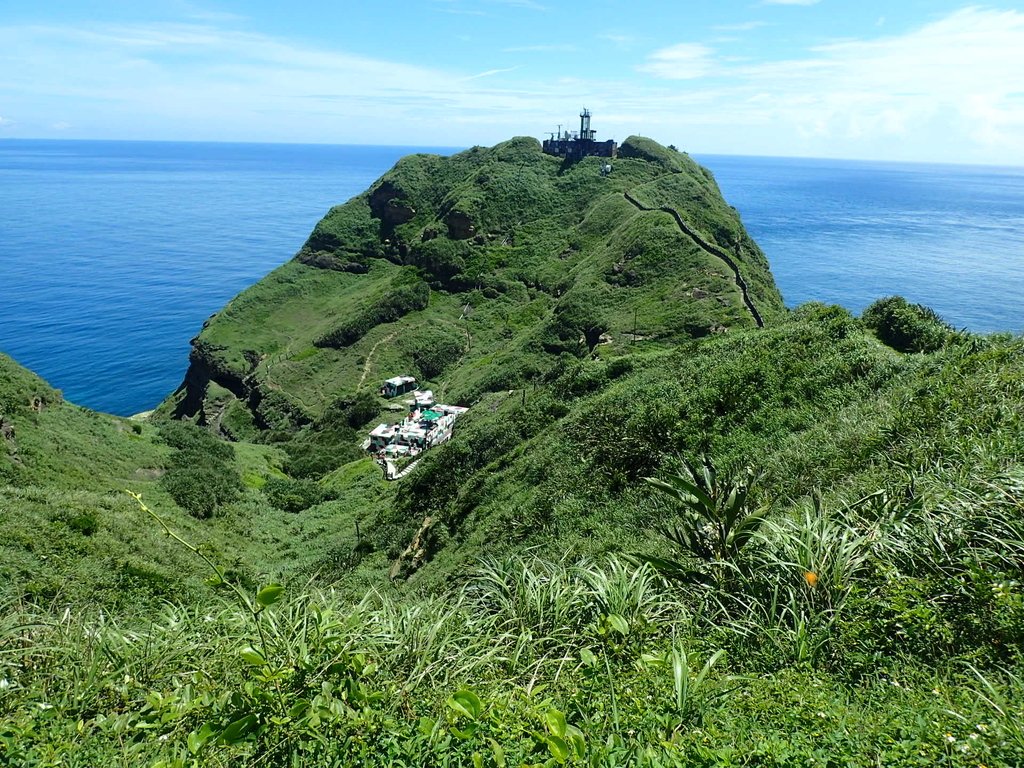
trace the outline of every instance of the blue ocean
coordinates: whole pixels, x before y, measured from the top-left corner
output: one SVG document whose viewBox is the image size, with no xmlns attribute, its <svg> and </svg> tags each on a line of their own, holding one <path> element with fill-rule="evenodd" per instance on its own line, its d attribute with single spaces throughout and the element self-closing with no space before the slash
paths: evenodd
<svg viewBox="0 0 1024 768">
<path fill-rule="evenodd" d="M 0 349 L 62 389 L 69 401 L 122 416 L 152 408 L 180 383 L 186 368 L 190 339 L 229 298 L 296 253 L 317 220 L 331 207 L 362 191 L 403 155 L 413 151 L 453 151 L 437 148 L 354 146 L 4 140 L 0 150 Z M 739 210 L 748 229 L 766 253 L 788 305 L 814 300 L 837 303 L 858 312 L 875 298 L 896 293 L 932 307 L 955 326 L 982 332 L 1024 330 L 1024 173 L 1024 169 L 697 155 L 714 173 L 727 200 Z"/>
</svg>

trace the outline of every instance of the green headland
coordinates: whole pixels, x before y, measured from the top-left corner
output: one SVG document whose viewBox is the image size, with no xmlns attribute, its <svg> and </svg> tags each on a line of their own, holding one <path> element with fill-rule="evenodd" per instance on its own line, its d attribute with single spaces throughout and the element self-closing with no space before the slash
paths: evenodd
<svg viewBox="0 0 1024 768">
<path fill-rule="evenodd" d="M 184 383 L 147 419 L 127 420 L 78 407 L 6 356 L 0 362 L 0 763 L 15 766 L 516 766 L 991 766 L 1024 764 L 1024 424 L 1024 340 L 954 331 L 928 308 L 882 297 L 860 316 L 818 303 L 786 310 L 763 255 L 707 171 L 682 152 L 633 136 L 611 157 L 552 157 L 529 137 L 450 156 L 407 156 L 362 194 L 328 211 L 293 258 L 231 301 L 197 332 Z M 364 445 L 372 429 L 407 419 L 412 393 L 383 397 L 383 381 L 407 375 L 437 403 L 465 407 L 445 442 L 394 460 L 392 481 Z M 442 410 L 416 417 L 436 424 Z"/>
</svg>

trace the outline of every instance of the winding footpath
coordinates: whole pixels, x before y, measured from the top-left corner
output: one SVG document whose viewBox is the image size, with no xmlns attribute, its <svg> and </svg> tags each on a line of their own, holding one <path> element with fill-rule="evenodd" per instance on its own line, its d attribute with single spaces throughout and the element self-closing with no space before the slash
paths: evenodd
<svg viewBox="0 0 1024 768">
<path fill-rule="evenodd" d="M 725 262 L 733 273 L 734 281 L 741 293 L 743 301 L 759 329 L 764 327 L 763 319 L 750 298 L 747 285 L 741 274 L 737 263 L 723 250 L 705 240 L 696 230 L 689 226 L 675 209 L 668 206 L 650 207 L 641 203 L 627 191 L 622 192 L 626 200 L 638 209 L 645 212 L 658 211 L 670 214 L 675 220 L 681 231 L 698 245 L 701 249 Z"/>
<path fill-rule="evenodd" d="M 356 390 L 358 392 L 362 389 L 369 372 L 373 357 L 379 346 L 392 340 L 399 332 L 395 331 L 378 340 L 373 346 L 367 355 L 364 364 L 361 376 L 357 385 Z"/>
</svg>

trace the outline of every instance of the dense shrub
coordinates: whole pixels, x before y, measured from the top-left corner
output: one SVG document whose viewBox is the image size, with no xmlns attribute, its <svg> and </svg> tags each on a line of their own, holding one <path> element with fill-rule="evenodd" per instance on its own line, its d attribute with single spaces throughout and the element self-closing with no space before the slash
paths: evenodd
<svg viewBox="0 0 1024 768">
<path fill-rule="evenodd" d="M 163 442 L 180 451 L 202 453 L 219 460 L 230 460 L 235 456 L 231 445 L 217 438 L 206 430 L 187 422 L 172 421 L 161 424 L 159 430 L 159 437 Z"/>
<path fill-rule="evenodd" d="M 471 257 L 471 247 L 467 242 L 452 240 L 445 237 L 441 237 L 417 244 L 410 253 L 410 259 L 411 263 L 422 269 L 427 276 L 447 286 L 465 270 L 467 262 Z"/>
<path fill-rule="evenodd" d="M 195 517 L 205 519 L 212 517 L 219 506 L 230 502 L 237 498 L 242 487 L 240 475 L 234 466 L 234 448 L 228 443 L 220 440 L 210 433 L 194 425 L 182 422 L 169 422 L 161 425 L 159 433 L 162 440 L 176 449 L 167 471 L 161 479 L 160 483 L 178 505 Z"/>
<path fill-rule="evenodd" d="M 325 491 L 316 481 L 308 479 L 272 478 L 263 486 L 263 491 L 268 500 L 275 508 L 288 512 L 297 513 L 328 499 L 328 495 Z"/>
<path fill-rule="evenodd" d="M 411 357 L 423 379 L 435 379 L 459 361 L 466 351 L 467 340 L 465 334 L 456 328 L 449 326 L 435 326 L 423 328 L 403 336 L 402 345 Z"/>
<path fill-rule="evenodd" d="M 289 475 L 299 478 L 319 478 L 345 463 L 360 458 L 363 454 L 359 447 L 360 435 L 351 427 L 343 422 L 319 422 L 315 425 L 308 427 L 282 446 L 288 455 L 283 468 Z"/>
<path fill-rule="evenodd" d="M 212 460 L 204 460 L 204 456 L 197 454 L 185 454 L 177 457 L 175 462 L 161 479 L 161 485 L 170 494 L 177 504 L 196 518 L 205 519 L 213 517 L 217 508 L 236 499 L 241 491 L 241 482 L 237 471 L 229 463 Z"/>
<path fill-rule="evenodd" d="M 318 423 L 322 425 L 346 425 L 353 428 L 358 428 L 366 424 L 376 417 L 380 411 L 380 404 L 378 398 L 369 391 L 365 390 L 354 395 L 348 395 L 338 398 L 331 403 Z"/>
<path fill-rule="evenodd" d="M 582 351 L 580 344 L 581 338 L 587 352 L 593 352 L 600 340 L 601 335 L 609 329 L 609 323 L 604 304 L 606 293 L 596 287 L 590 286 L 581 286 L 574 288 L 560 300 L 547 327 L 548 338 L 544 340 L 546 348 L 551 352 L 564 351 Z"/>
<path fill-rule="evenodd" d="M 884 343 L 902 352 L 930 352 L 939 349 L 949 337 L 952 329 L 940 316 L 931 309 L 919 304 L 911 304 L 898 295 L 877 300 L 864 310 L 862 317 L 863 322 Z"/>
</svg>

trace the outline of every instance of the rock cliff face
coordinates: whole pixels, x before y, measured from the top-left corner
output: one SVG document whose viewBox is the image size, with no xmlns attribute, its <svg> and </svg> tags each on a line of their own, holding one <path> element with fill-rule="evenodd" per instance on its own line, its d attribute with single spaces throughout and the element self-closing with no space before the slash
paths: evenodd
<svg viewBox="0 0 1024 768">
<path fill-rule="evenodd" d="M 537 140 L 520 137 L 488 149 L 478 147 L 453 156 L 414 155 L 404 158 L 366 192 L 327 212 L 294 259 L 234 300 L 196 336 L 185 381 L 164 407 L 178 417 L 215 425 L 227 435 L 250 435 L 256 430 L 292 428 L 319 417 L 330 403 L 393 374 L 410 373 L 448 390 L 448 398 L 470 401 L 488 390 L 508 388 L 541 375 L 562 354 L 609 354 L 638 341 L 657 344 L 768 322 L 783 306 L 766 261 L 720 193 L 711 174 L 685 155 L 638 136 L 626 140 L 610 174 L 602 173 L 603 160 L 591 157 L 570 165 L 542 153 Z"/>
</svg>

